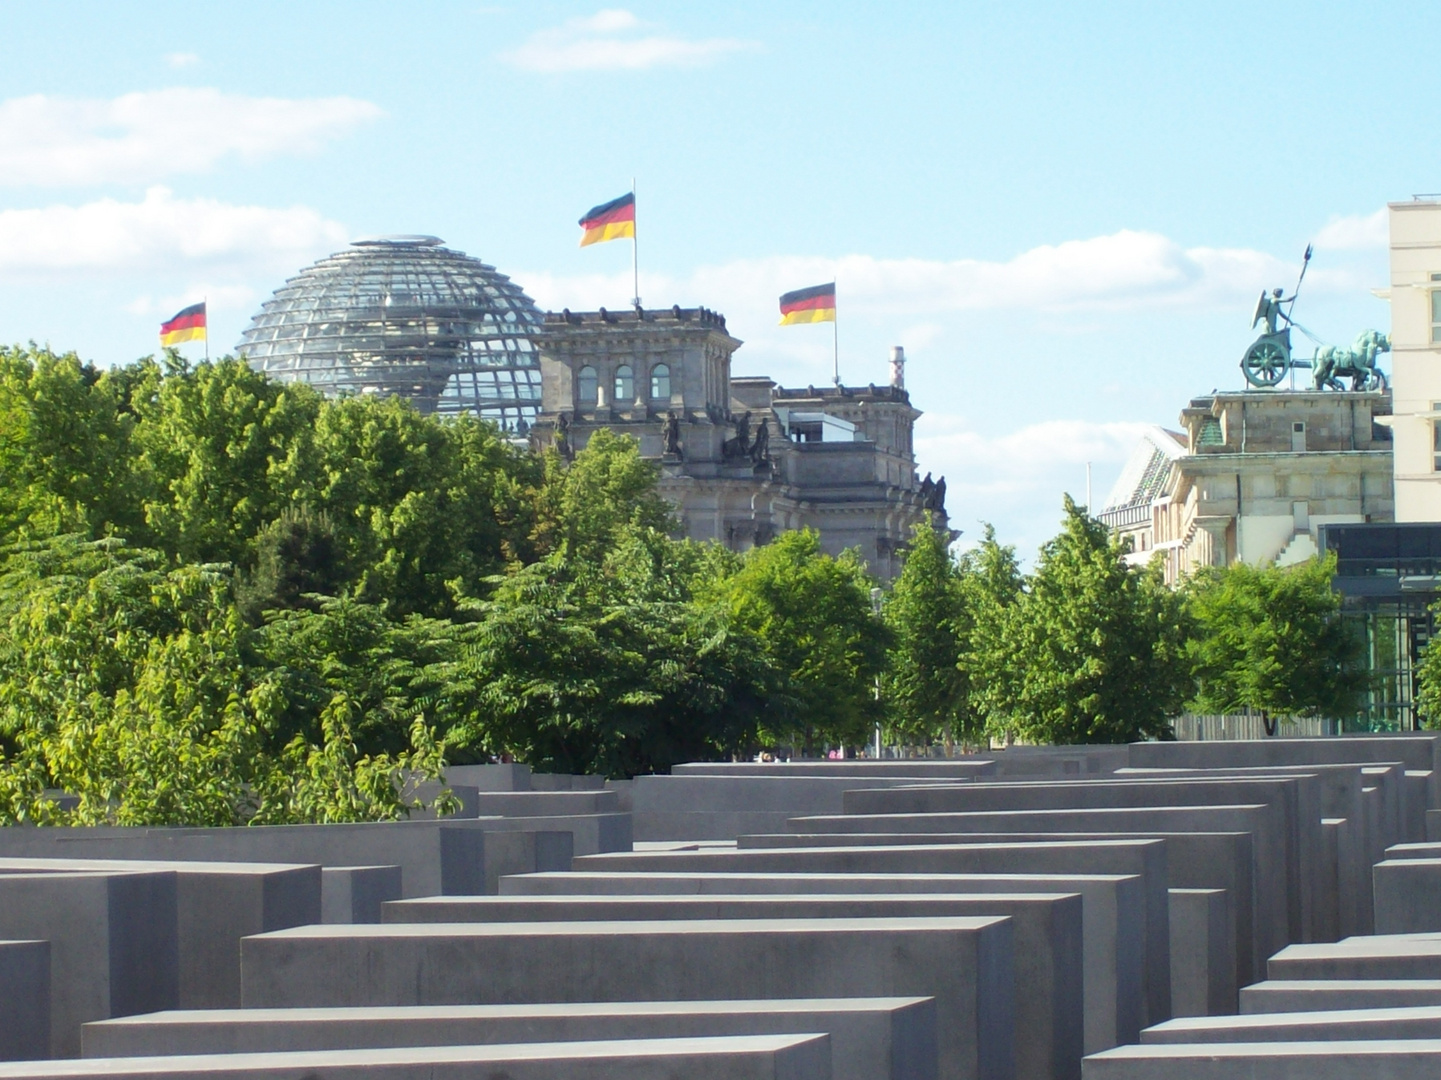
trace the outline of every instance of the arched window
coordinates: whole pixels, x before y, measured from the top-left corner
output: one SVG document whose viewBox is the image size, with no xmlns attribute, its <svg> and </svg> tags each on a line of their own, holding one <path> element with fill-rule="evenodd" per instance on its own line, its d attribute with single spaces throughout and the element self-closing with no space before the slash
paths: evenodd
<svg viewBox="0 0 1441 1080">
<path fill-rule="evenodd" d="M 614 382 L 614 401 L 617 407 L 633 401 L 635 392 L 633 369 L 628 365 L 621 365 L 616 370 Z"/>
<path fill-rule="evenodd" d="M 671 395 L 670 367 L 662 362 L 654 366 L 651 371 L 650 384 L 650 399 L 655 400 L 668 400 Z"/>
<path fill-rule="evenodd" d="M 586 365 L 580 369 L 577 376 L 578 404 L 594 406 L 597 402 L 598 388 L 598 379 L 596 370 L 593 366 Z"/>
</svg>

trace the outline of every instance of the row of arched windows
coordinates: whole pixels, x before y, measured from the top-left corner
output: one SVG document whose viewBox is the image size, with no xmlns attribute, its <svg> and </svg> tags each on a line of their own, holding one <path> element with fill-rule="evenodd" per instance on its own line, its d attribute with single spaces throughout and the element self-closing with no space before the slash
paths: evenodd
<svg viewBox="0 0 1441 1080">
<path fill-rule="evenodd" d="M 629 365 L 621 365 L 616 369 L 613 382 L 612 403 L 631 403 L 636 397 L 634 369 Z M 587 365 L 579 369 L 577 377 L 578 405 L 596 405 L 598 396 L 599 382 L 598 373 L 594 367 Z M 668 400 L 671 395 L 671 378 L 669 365 L 657 364 L 651 369 L 649 400 Z"/>
</svg>

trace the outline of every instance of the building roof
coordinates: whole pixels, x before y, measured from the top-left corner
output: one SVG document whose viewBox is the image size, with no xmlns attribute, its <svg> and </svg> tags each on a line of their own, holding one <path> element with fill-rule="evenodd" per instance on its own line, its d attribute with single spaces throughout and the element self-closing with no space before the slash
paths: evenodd
<svg viewBox="0 0 1441 1080">
<path fill-rule="evenodd" d="M 328 393 L 392 393 L 412 398 L 423 411 L 476 412 L 512 430 L 533 420 L 540 406 L 539 363 L 531 337 L 543 320 L 533 301 L 505 275 L 481 261 L 445 247 L 437 237 L 393 236 L 359 241 L 299 272 L 274 293 L 244 332 L 238 351 L 253 367 L 282 379 L 307 382 Z"/>
<path fill-rule="evenodd" d="M 1131 454 L 1109 494 L 1102 513 L 1106 513 L 1151 505 L 1156 499 L 1164 494 L 1171 463 L 1185 455 L 1187 449 L 1184 435 L 1164 429 L 1158 425 L 1153 425 L 1147 429 Z"/>
</svg>

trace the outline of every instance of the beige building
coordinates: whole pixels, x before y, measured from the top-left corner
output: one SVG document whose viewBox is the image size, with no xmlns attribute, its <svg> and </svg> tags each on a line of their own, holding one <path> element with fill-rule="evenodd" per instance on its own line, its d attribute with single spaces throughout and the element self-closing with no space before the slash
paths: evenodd
<svg viewBox="0 0 1441 1080">
<path fill-rule="evenodd" d="M 1391 432 L 1383 425 L 1391 412 L 1388 392 L 1250 391 L 1218 393 L 1193 400 L 1180 416 L 1183 432 L 1174 435 L 1157 428 L 1142 441 L 1099 517 L 1133 541 L 1133 561 L 1146 561 L 1157 551 L 1164 552 L 1166 579 L 1174 584 L 1201 566 L 1226 565 L 1239 560 L 1258 565 L 1295 563 L 1318 553 L 1318 528 L 1325 524 L 1393 521 Z"/>
<path fill-rule="evenodd" d="M 1441 522 L 1441 201 L 1430 198 L 1390 204 L 1390 284 L 1388 292 L 1391 310 L 1393 421 L 1395 454 L 1394 471 L 1397 522 Z"/>
<path fill-rule="evenodd" d="M 724 317 L 707 309 L 675 309 L 551 313 L 535 338 L 541 374 L 541 412 L 531 432 L 534 442 L 574 454 L 602 426 L 636 436 L 643 455 L 661 464 L 660 491 L 676 505 L 688 536 L 742 550 L 767 542 L 781 531 L 812 526 L 829 554 L 857 547 L 875 574 L 886 581 L 897 575 L 913 525 L 924 520 L 946 528 L 944 481 L 918 480 L 912 440 L 916 411 L 903 384 L 904 353 L 895 348 L 889 386 L 783 388 L 766 377 L 732 377 L 732 356 L 742 343 L 728 333 Z"/>
</svg>

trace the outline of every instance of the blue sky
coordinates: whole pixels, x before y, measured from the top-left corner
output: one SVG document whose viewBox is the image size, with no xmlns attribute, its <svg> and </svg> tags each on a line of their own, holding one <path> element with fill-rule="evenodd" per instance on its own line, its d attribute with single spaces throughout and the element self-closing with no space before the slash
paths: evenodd
<svg viewBox="0 0 1441 1080">
<path fill-rule="evenodd" d="M 973 539 L 986 519 L 1027 554 L 1055 530 L 1062 490 L 1083 494 L 1088 459 L 1099 503 L 1143 423 L 1171 425 L 1191 395 L 1237 386 L 1256 292 L 1292 281 L 1307 242 L 1317 251 L 1296 316 L 1330 343 L 1390 325 L 1386 305 L 1369 294 L 1386 279 L 1384 203 L 1441 188 L 1436 111 L 1441 6 L 1418 4 L 944 4 L 364 3 L 7 3 L 0 7 L 0 72 L 0 342 L 40 341 L 109 364 L 153 351 L 157 321 L 208 296 L 216 351 L 232 347 L 253 311 L 286 276 L 359 235 L 428 232 L 511 273 L 544 307 L 619 305 L 630 295 L 628 245 L 577 248 L 579 213 L 639 182 L 641 291 L 647 305 L 702 304 L 724 312 L 743 346 L 735 371 L 821 385 L 830 375 L 829 327 L 776 327 L 776 295 L 837 276 L 843 378 L 883 382 L 887 346 L 906 345 L 922 470 L 947 475 L 952 523 Z"/>
</svg>

